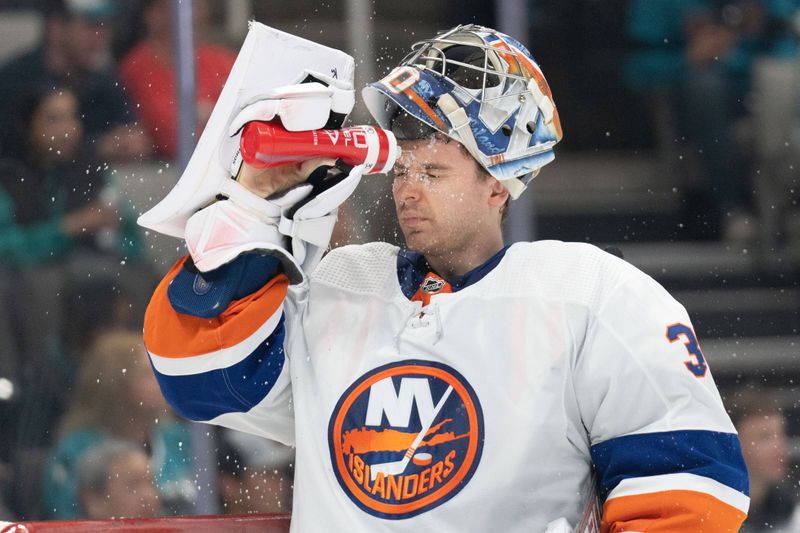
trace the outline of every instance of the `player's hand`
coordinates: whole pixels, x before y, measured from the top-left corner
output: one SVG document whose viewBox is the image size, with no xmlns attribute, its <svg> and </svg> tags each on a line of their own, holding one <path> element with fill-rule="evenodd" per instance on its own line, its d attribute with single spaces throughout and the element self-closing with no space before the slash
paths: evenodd
<svg viewBox="0 0 800 533">
<path fill-rule="evenodd" d="M 305 181 L 316 168 L 327 165 L 331 166 L 335 163 L 335 159 L 325 158 L 314 158 L 302 162 L 261 169 L 252 166 L 243 162 L 237 178 L 238 182 L 250 191 L 262 198 L 266 198 L 283 192 Z"/>
</svg>

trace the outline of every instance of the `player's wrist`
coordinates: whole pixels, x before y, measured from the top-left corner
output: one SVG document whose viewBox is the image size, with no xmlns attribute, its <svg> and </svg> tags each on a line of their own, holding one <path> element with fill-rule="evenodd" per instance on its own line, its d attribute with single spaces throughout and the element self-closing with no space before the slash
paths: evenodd
<svg viewBox="0 0 800 533">
<path fill-rule="evenodd" d="M 246 163 L 242 163 L 239 172 L 235 178 L 237 182 L 250 192 L 261 198 L 266 198 L 280 192 L 283 188 L 287 188 L 284 184 L 276 183 L 277 179 L 274 179 L 275 169 L 258 169 Z"/>
<path fill-rule="evenodd" d="M 306 161 L 268 168 L 258 168 L 243 162 L 235 180 L 249 191 L 261 198 L 268 198 L 280 195 L 292 188 L 306 181 L 313 171 L 319 167 L 325 165 L 332 166 L 335 161 L 331 159 L 315 158 Z"/>
</svg>

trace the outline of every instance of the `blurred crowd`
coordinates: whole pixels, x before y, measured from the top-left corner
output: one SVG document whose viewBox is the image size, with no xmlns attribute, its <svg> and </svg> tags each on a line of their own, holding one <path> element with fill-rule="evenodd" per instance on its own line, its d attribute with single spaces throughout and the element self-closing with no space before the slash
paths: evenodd
<svg viewBox="0 0 800 533">
<path fill-rule="evenodd" d="M 774 251 L 782 245 L 800 246 L 797 181 L 794 169 L 800 150 L 800 70 L 797 53 L 800 36 L 800 0 L 630 0 L 625 27 L 630 46 L 624 77 L 633 94 L 644 100 L 655 129 L 656 145 L 682 194 L 688 238 L 718 238 L 753 246 L 758 242 Z"/>
<path fill-rule="evenodd" d="M 116 1 L 112 0 L 43 0 L 34 4 L 41 16 L 41 38 L 33 48 L 0 63 L 0 409 L 0 520 L 140 517 L 196 513 L 198 486 L 189 427 L 170 412 L 160 393 L 141 341 L 142 319 L 146 303 L 162 273 L 144 256 L 142 234 L 135 224 L 136 214 L 122 199 L 110 176 L 117 165 L 157 164 L 175 160 L 177 140 L 171 1 L 167 0 Z M 279 445 L 220 431 L 213 441 L 219 468 L 212 487 L 220 512 L 288 511 L 291 498 L 291 450 Z M 202 130 L 235 59 L 235 52 L 204 40 L 209 20 L 208 4 L 201 0 L 193 2 L 197 66 L 197 132 Z"/>
<path fill-rule="evenodd" d="M 199 487 L 189 426 L 172 414 L 159 393 L 141 339 L 143 309 L 163 271 L 148 259 L 133 210 L 122 200 L 111 176 L 116 165 L 158 165 L 176 158 L 177 132 L 172 15 L 170 0 L 41 0 L 33 5 L 41 17 L 41 40 L 31 49 L 0 61 L 0 424 L 0 521 L 15 519 L 141 517 L 195 513 Z M 623 83 L 632 97 L 644 100 L 653 126 L 655 146 L 681 193 L 688 238 L 767 243 L 773 247 L 800 245 L 800 223 L 794 167 L 800 141 L 800 68 L 796 52 L 800 30 L 800 0 L 626 0 L 625 30 L 629 44 Z M 786 403 L 758 386 L 727 393 L 726 402 L 741 436 L 751 477 L 752 509 L 747 531 L 800 531 L 786 423 L 782 408 Z M 275 443 L 229 431 L 212 430 L 216 466 L 213 489 L 220 513 L 287 512 L 291 509 L 292 450 Z M 210 3 L 194 0 L 197 132 L 201 132 L 235 59 L 235 52 L 209 40 Z M 476 13 L 489 18 L 488 2 L 476 2 Z M 492 24 L 493 20 L 474 18 L 465 21 Z"/>
</svg>

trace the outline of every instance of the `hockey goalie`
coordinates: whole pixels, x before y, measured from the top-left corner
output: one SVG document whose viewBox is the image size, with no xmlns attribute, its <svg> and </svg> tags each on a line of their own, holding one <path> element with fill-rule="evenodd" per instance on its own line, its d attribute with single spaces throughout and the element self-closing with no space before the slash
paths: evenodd
<svg viewBox="0 0 800 533">
<path fill-rule="evenodd" d="M 190 253 L 175 264 L 154 293 L 145 318 L 145 342 L 164 396 L 182 416 L 274 439 L 296 447 L 292 532 L 566 532 L 579 525 L 581 531 L 671 533 L 737 532 L 748 511 L 748 481 L 740 447 L 685 309 L 652 279 L 624 261 L 588 244 L 553 241 L 505 243 L 501 226 L 510 204 L 553 157 L 563 133 L 553 96 L 538 64 L 520 42 L 493 29 L 461 25 L 417 44 L 395 69 L 363 90 L 363 99 L 376 121 L 375 135 L 384 141 L 348 163 L 316 147 L 314 130 L 338 131 L 354 104 L 353 60 L 344 53 L 253 23 L 227 84 L 193 156 L 175 189 L 140 220 L 144 226 L 185 240 Z M 338 208 L 356 188 L 364 172 L 391 170 L 393 203 L 406 246 L 376 242 L 326 251 Z M 242 152 L 243 133 L 252 122 L 264 124 L 299 143 L 288 156 L 267 142 Z M 583 519 L 584 509 L 595 505 L 603 512 Z M 329 145 L 347 137 L 331 133 Z"/>
</svg>

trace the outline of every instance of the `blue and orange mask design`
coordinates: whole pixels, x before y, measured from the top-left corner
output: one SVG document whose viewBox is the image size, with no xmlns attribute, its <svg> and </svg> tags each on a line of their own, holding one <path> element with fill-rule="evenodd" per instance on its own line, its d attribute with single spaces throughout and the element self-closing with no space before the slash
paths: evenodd
<svg viewBox="0 0 800 533">
<path fill-rule="evenodd" d="M 542 167 L 555 159 L 554 147 L 563 137 L 563 130 L 551 90 L 539 66 L 525 46 L 509 36 L 490 28 L 474 25 L 466 25 L 453 28 L 432 38 L 415 43 L 406 58 L 384 78 L 365 87 L 362 92 L 365 104 L 374 118 L 383 128 L 392 130 L 399 139 L 423 138 L 436 131 L 461 143 L 484 169 L 507 187 L 512 198 L 517 198 Z M 406 115 L 419 123 L 417 128 L 407 126 Z"/>
<path fill-rule="evenodd" d="M 484 430 L 482 409 L 472 387 L 457 371 L 444 364 L 419 360 L 405 360 L 377 368 L 360 377 L 343 394 L 332 414 L 329 425 L 329 444 L 333 470 L 343 490 L 358 507 L 371 515 L 386 519 L 405 519 L 429 511 L 454 497 L 470 480 L 480 462 L 483 446 Z"/>
</svg>

